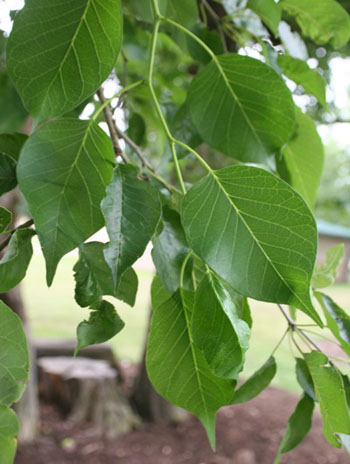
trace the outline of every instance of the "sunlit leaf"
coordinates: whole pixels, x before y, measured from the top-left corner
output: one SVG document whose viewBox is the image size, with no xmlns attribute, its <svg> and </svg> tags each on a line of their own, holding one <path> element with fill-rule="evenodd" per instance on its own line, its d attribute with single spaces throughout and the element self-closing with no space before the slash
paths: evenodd
<svg viewBox="0 0 350 464">
<path fill-rule="evenodd" d="M 122 37 L 122 16 L 120 0 L 65 0 L 53 0 L 49 3 L 45 0 L 32 0 L 26 2 L 24 8 L 16 15 L 12 31 L 8 43 L 7 52 L 8 58 L 7 62 L 9 72 L 27 108 L 37 123 L 55 117 L 73 109 L 95 92 L 112 71 L 120 48 Z"/>
<path fill-rule="evenodd" d="M 312 305 L 309 288 L 316 255 L 317 233 L 315 221 L 310 211 L 302 198 L 284 182 L 266 171 L 258 168 L 246 166 L 232 166 L 212 172 L 195 184 L 185 196 L 182 205 L 182 220 L 189 245 L 217 274 L 225 280 L 237 291 L 243 295 L 264 301 L 291 304 L 302 310 L 322 326 L 322 322 Z"/>
</svg>

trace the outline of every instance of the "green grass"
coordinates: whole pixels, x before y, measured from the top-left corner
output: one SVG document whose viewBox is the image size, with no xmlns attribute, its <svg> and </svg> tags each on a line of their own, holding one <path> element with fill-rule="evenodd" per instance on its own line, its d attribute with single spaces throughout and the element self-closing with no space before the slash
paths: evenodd
<svg viewBox="0 0 350 464">
<path fill-rule="evenodd" d="M 23 291 L 33 336 L 40 338 L 75 338 L 76 325 L 82 320 L 88 318 L 88 310 L 80 308 L 74 301 L 74 282 L 72 269 L 78 257 L 69 255 L 61 261 L 52 288 L 47 288 L 45 282 L 45 270 L 44 261 L 41 255 L 34 254 L 32 261 L 23 285 Z M 148 311 L 150 299 L 149 291 L 152 278 L 152 272 L 138 272 L 139 278 L 139 288 L 137 300 L 134 309 L 116 300 L 115 305 L 127 327 L 110 342 L 116 354 L 119 358 L 137 362 L 142 354 L 148 321 Z M 253 317 L 253 327 L 251 341 L 243 376 L 247 377 L 264 363 L 270 355 L 286 329 L 286 322 L 276 306 L 272 304 L 250 301 Z M 295 363 L 287 337 L 276 353 L 278 368 L 273 384 L 291 391 L 299 390 L 295 377 L 294 370 Z M 330 296 L 336 300 L 339 305 L 350 311 L 350 285 L 340 285 L 326 291 Z M 306 316 L 298 317 L 298 322 L 303 323 L 311 322 Z"/>
</svg>

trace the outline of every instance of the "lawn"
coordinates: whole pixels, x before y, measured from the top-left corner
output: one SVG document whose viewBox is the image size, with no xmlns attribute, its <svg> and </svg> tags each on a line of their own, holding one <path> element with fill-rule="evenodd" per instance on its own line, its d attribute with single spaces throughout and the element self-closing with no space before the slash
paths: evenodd
<svg viewBox="0 0 350 464">
<path fill-rule="evenodd" d="M 82 320 L 88 317 L 88 310 L 79 307 L 74 301 L 74 282 L 72 269 L 78 257 L 71 255 L 65 257 L 60 264 L 53 284 L 50 288 L 46 288 L 44 260 L 40 254 L 35 253 L 23 284 L 23 293 L 33 336 L 40 338 L 74 338 L 77 324 Z M 148 311 L 150 299 L 149 290 L 153 273 L 145 271 L 139 271 L 139 291 L 135 307 L 131 308 L 125 304 L 115 301 L 116 308 L 126 324 L 125 329 L 111 341 L 115 353 L 120 358 L 138 362 L 142 354 L 148 318 Z M 254 322 L 251 340 L 251 348 L 248 353 L 245 371 L 242 375 L 247 376 L 262 365 L 270 355 L 286 328 L 286 322 L 276 306 L 271 304 L 251 301 Z M 294 361 L 287 338 L 277 351 L 276 357 L 278 364 L 278 370 L 273 384 L 291 391 L 295 391 L 299 389 L 295 379 L 294 370 Z M 350 311 L 350 286 L 340 285 L 333 288 L 327 292 L 344 308 Z M 309 322 L 306 317 L 300 317 L 299 322 Z"/>
</svg>

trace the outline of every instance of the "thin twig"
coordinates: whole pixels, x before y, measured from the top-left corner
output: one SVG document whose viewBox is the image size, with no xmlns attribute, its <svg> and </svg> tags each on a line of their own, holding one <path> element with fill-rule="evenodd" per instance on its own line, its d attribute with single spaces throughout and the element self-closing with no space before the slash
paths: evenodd
<svg viewBox="0 0 350 464">
<path fill-rule="evenodd" d="M 103 110 L 105 120 L 108 126 L 114 150 L 116 157 L 120 156 L 125 163 L 129 162 L 128 161 L 125 156 L 120 146 L 119 141 L 118 133 L 116 128 L 116 124 L 114 120 L 110 105 L 106 105 Z M 101 86 L 97 91 L 98 97 L 102 105 L 105 104 L 106 100 Z"/>
<path fill-rule="evenodd" d="M 202 3 L 210 14 L 214 21 L 216 25 L 222 41 L 225 54 L 228 51 L 227 46 L 225 35 L 225 33 L 222 27 L 220 20 L 220 18 L 207 1 L 208 0 L 202 0 Z"/>
<path fill-rule="evenodd" d="M 12 236 L 17 230 L 29 227 L 34 224 L 33 220 L 32 219 L 27 221 L 11 231 L 8 236 L 0 245 L 0 251 L 2 251 L 7 246 L 10 241 Z"/>
<path fill-rule="evenodd" d="M 143 154 L 141 149 L 127 134 L 123 132 L 116 126 L 116 130 L 119 137 L 120 138 L 124 140 L 132 149 L 138 157 L 140 160 L 143 166 L 148 168 L 149 169 L 153 170 L 151 166 L 146 159 Z"/>
</svg>

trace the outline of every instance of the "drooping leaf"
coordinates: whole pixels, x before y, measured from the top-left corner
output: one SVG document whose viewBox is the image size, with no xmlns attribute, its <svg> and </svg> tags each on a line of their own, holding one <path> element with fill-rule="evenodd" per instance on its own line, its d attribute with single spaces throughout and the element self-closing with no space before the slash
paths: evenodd
<svg viewBox="0 0 350 464">
<path fill-rule="evenodd" d="M 77 0 L 73 2 L 69 0 L 53 0 L 48 4 L 46 0 L 29 0 L 15 18 L 7 49 L 8 69 L 25 105 L 37 123 L 53 118 L 69 111 L 76 107 L 88 97 L 94 93 L 111 72 L 115 64 L 122 40 L 122 16 L 120 0 Z"/>
<path fill-rule="evenodd" d="M 303 358 L 296 358 L 296 376 L 299 384 L 307 395 L 315 401 L 317 401 L 314 385 L 308 366 Z"/>
<path fill-rule="evenodd" d="M 317 289 L 327 287 L 333 284 L 337 274 L 337 269 L 345 254 L 344 244 L 339 244 L 330 248 L 326 251 L 325 262 L 322 264 L 317 264 L 315 268 L 312 280 L 312 287 Z"/>
<path fill-rule="evenodd" d="M 0 135 L 0 152 L 10 156 L 15 160 L 18 160 L 21 150 L 24 144 L 28 137 L 26 134 L 18 133 L 4 133 Z"/>
<path fill-rule="evenodd" d="M 11 224 L 12 220 L 12 213 L 5 208 L 4 207 L 0 207 L 0 233 L 1 233 L 6 230 L 7 227 Z"/>
<path fill-rule="evenodd" d="M 65 254 L 78 246 L 105 225 L 100 208 L 100 203 L 105 194 L 105 188 L 112 178 L 114 159 L 114 152 L 110 139 L 94 122 L 68 118 L 52 122 L 42 127 L 30 137 L 23 147 L 17 170 L 17 175 L 20 188 L 26 199 L 34 221 L 46 262 L 48 286 L 51 284 L 59 261 Z"/>
<path fill-rule="evenodd" d="M 20 318 L 7 306 L 0 300 L 0 324 L 1 328 L 0 337 L 0 406 L 9 406 L 13 403 L 19 400 L 25 388 L 25 383 L 28 379 L 29 365 L 29 357 L 27 344 L 25 335 Z"/>
<path fill-rule="evenodd" d="M 102 343 L 109 340 L 122 330 L 125 324 L 115 310 L 113 305 L 106 301 L 102 301 L 100 305 L 90 312 L 89 320 L 85 320 L 78 325 L 77 330 L 77 346 L 75 351 L 75 355 L 84 347 L 94 344 Z"/>
<path fill-rule="evenodd" d="M 283 148 L 281 152 L 289 174 L 289 183 L 300 193 L 311 208 L 313 208 L 321 177 L 324 159 L 324 150 L 322 142 L 314 123 L 310 117 L 298 111 L 297 114 L 297 129 L 295 134 Z"/>
<path fill-rule="evenodd" d="M 219 377 L 236 379 L 244 364 L 245 358 L 245 352 L 248 350 L 250 331 L 248 324 L 239 318 L 239 310 L 226 288 L 209 269 L 196 291 L 192 319 L 192 323 L 193 339 L 196 346 L 200 349 L 214 373 Z"/>
<path fill-rule="evenodd" d="M 287 184 L 268 172 L 258 168 L 247 166 L 231 166 L 217 171 L 213 171 L 194 185 L 185 196 L 182 203 L 182 221 L 190 247 L 221 277 L 229 283 L 240 294 L 260 300 L 294 305 L 306 313 L 322 326 L 322 322 L 312 305 L 309 288 L 316 255 L 317 233 L 315 221 L 303 199 Z"/>
<path fill-rule="evenodd" d="M 18 419 L 14 411 L 8 407 L 0 406 L 0 460 L 1 464 L 13 464 L 17 446 L 17 441 L 14 435 L 18 435 L 20 427 Z"/>
<path fill-rule="evenodd" d="M 215 447 L 215 418 L 216 412 L 221 406 L 229 404 L 232 400 L 235 382 L 219 378 L 214 375 L 204 357 L 193 342 L 191 327 L 191 312 L 193 304 L 193 292 L 182 290 L 182 296 L 179 291 L 171 296 L 162 285 L 157 277 L 152 284 L 152 302 L 153 312 L 151 328 L 148 344 L 146 361 L 148 374 L 151 381 L 158 393 L 173 403 L 193 413 L 199 418 L 206 430 L 212 447 Z"/>
<path fill-rule="evenodd" d="M 294 16 L 304 36 L 308 37 L 318 44 L 325 44 L 329 42 L 335 48 L 339 48 L 346 44 L 350 37 L 350 20 L 349 16 L 342 6 L 335 0 L 281 0 L 279 4 L 288 13 Z"/>
<path fill-rule="evenodd" d="M 332 300 L 329 296 L 319 292 L 314 292 L 314 294 L 321 306 L 325 315 L 328 327 L 340 343 L 344 351 L 350 356 L 350 318 L 348 314 Z"/>
<path fill-rule="evenodd" d="M 307 93 L 314 95 L 323 106 L 325 108 L 327 108 L 326 95 L 326 83 L 321 75 L 316 71 L 310 68 L 306 62 L 300 59 L 285 55 L 278 55 L 278 64 L 286 76 L 297 84 L 302 86 Z"/>
<path fill-rule="evenodd" d="M 179 214 L 175 211 L 167 207 L 163 207 L 163 228 L 161 232 L 153 242 L 152 257 L 157 270 L 158 275 L 166 288 L 172 295 L 179 287 L 180 283 L 180 275 L 182 264 L 189 250 L 184 232 L 182 226 Z"/>
<path fill-rule="evenodd" d="M 266 389 L 274 377 L 276 373 L 277 366 L 274 357 L 270 357 L 264 365 L 259 369 L 238 388 L 235 392 L 232 404 L 237 404 L 249 401 L 257 396 Z"/>
<path fill-rule="evenodd" d="M 325 438 L 334 446 L 340 448 L 341 444 L 335 435 L 337 433 L 350 434 L 350 417 L 345 394 L 343 381 L 340 373 L 334 366 L 329 365 L 327 355 L 316 351 L 305 354 L 305 360 L 309 368 L 315 387 L 316 396 L 320 404 L 320 408 L 323 422 L 323 430 Z"/>
<path fill-rule="evenodd" d="M 281 454 L 289 452 L 300 444 L 304 439 L 311 428 L 312 424 L 312 418 L 314 407 L 314 401 L 309 396 L 305 394 L 298 403 L 295 410 L 288 420 L 287 428 L 279 449 L 278 455 L 273 464 L 279 464 Z"/>
<path fill-rule="evenodd" d="M 188 93 L 188 102 L 192 119 L 202 139 L 214 148 L 230 156 L 245 162 L 265 162 L 268 156 L 279 150 L 292 134 L 294 129 L 295 112 L 291 94 L 280 75 L 267 65 L 250 57 L 233 54 L 219 56 L 196 75 L 191 84 Z"/>
<path fill-rule="evenodd" d="M 135 271 L 131 268 L 127 269 L 123 274 L 117 290 L 115 290 L 111 271 L 104 259 L 103 250 L 105 244 L 98 242 L 89 242 L 79 246 L 79 259 L 74 267 L 76 284 L 75 291 L 75 299 L 81 307 L 97 305 L 104 295 L 108 295 L 113 296 L 125 302 L 131 306 L 133 306 L 135 302 L 138 284 L 138 279 Z"/>
<path fill-rule="evenodd" d="M 0 260 L 0 293 L 6 292 L 20 283 L 23 278 L 25 277 L 29 263 L 31 259 L 33 251 L 31 241 L 32 237 L 35 235 L 35 231 L 28 229 L 18 229 L 12 236 L 5 254 L 3 256 Z"/>
<path fill-rule="evenodd" d="M 278 34 L 278 26 L 280 22 L 281 18 L 281 10 L 277 3 L 273 0 L 248 0 L 247 6 L 255 12 L 272 32 L 276 37 Z"/>
<path fill-rule="evenodd" d="M 137 169 L 130 165 L 119 165 L 114 172 L 113 178 L 106 190 L 107 194 L 101 203 L 101 207 L 106 220 L 110 243 L 105 246 L 104 257 L 112 272 L 114 283 L 117 288 L 123 272 L 128 268 L 142 255 L 148 243 L 151 239 L 155 231 L 161 215 L 161 205 L 157 190 L 149 183 L 137 177 Z"/>
</svg>

